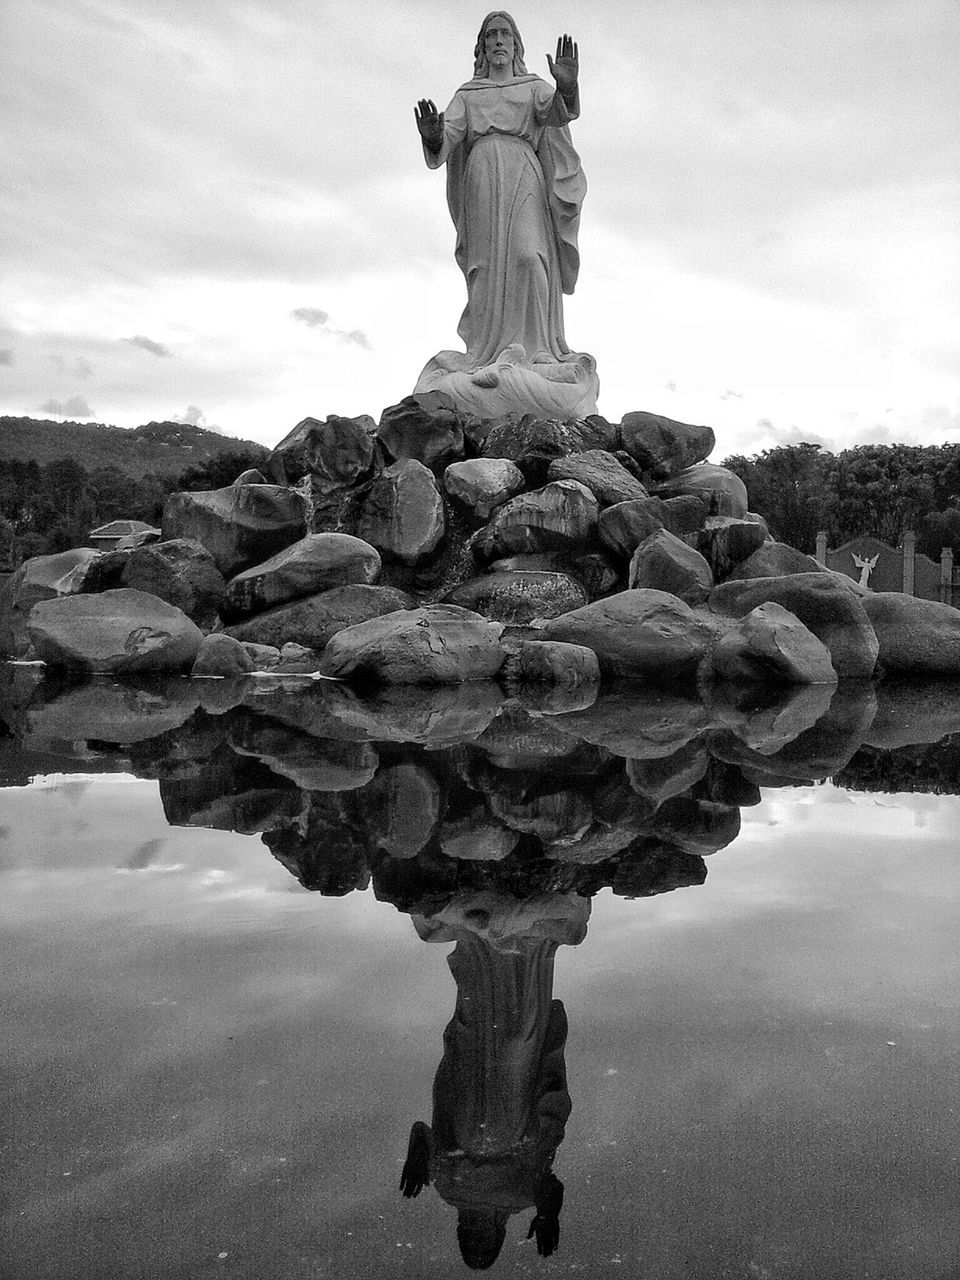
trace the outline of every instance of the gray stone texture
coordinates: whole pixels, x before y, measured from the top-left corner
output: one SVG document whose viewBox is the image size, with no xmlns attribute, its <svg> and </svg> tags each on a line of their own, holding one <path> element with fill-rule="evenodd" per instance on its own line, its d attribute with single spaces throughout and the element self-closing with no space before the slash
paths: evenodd
<svg viewBox="0 0 960 1280">
<path fill-rule="evenodd" d="M 575 480 L 585 485 L 594 495 L 602 507 L 625 501 L 647 497 L 647 491 L 643 484 L 624 467 L 613 454 L 606 450 L 592 449 L 557 459 L 550 463 L 547 473 L 548 481 L 567 479 Z"/>
<path fill-rule="evenodd" d="M 256 669 L 254 662 L 244 646 L 237 640 L 221 633 L 215 633 L 204 636 L 191 669 L 191 675 L 197 677 L 229 677 L 247 674 Z"/>
<path fill-rule="evenodd" d="M 766 524 L 752 520 L 721 516 L 713 516 L 706 519 L 703 529 L 694 534 L 688 536 L 709 564 L 715 580 L 720 583 L 725 580 L 734 566 L 747 558 L 762 546 L 767 536 Z"/>
<path fill-rule="evenodd" d="M 860 598 L 861 604 L 875 630 L 879 644 L 879 661 L 884 670 L 906 674 L 960 676 L 960 610 L 939 602 L 911 596 L 897 592 L 868 592 Z"/>
<path fill-rule="evenodd" d="M 240 639 L 279 647 L 287 640 L 321 651 L 333 635 L 345 628 L 381 615 L 413 607 L 413 600 L 409 595 L 393 587 L 356 584 L 332 589 L 264 612 L 244 621 L 225 628 L 226 633 Z"/>
<path fill-rule="evenodd" d="M 703 603 L 714 585 L 714 578 L 707 560 L 695 549 L 665 529 L 659 529 L 648 536 L 635 551 L 630 563 L 628 582 L 629 588 L 653 588 L 676 596 L 692 606 Z"/>
<path fill-rule="evenodd" d="M 728 469 L 714 464 L 702 462 L 687 468 L 657 489 L 658 497 L 693 496 L 701 499 L 705 505 L 707 515 L 722 515 L 742 518 L 747 514 L 749 505 L 746 487 L 741 479 Z"/>
<path fill-rule="evenodd" d="M 543 638 L 584 645 L 596 653 L 604 676 L 637 676 L 663 680 L 678 679 L 693 675 L 713 640 L 714 632 L 708 621 L 696 614 L 681 600 L 666 592 L 650 589 L 635 589 L 621 592 L 550 621 L 543 628 Z"/>
<path fill-rule="evenodd" d="M 525 488 L 525 480 L 523 474 L 515 464 L 506 459 L 494 458 L 476 458 L 449 464 L 444 473 L 444 487 L 448 495 L 464 505 L 479 519 L 487 521 L 497 508 Z"/>
<path fill-rule="evenodd" d="M 537 619 L 552 618 L 588 603 L 587 592 L 581 584 L 564 573 L 515 570 L 489 573 L 469 580 L 444 596 L 444 602 L 472 610 L 494 620 L 511 625 L 526 625 Z"/>
<path fill-rule="evenodd" d="M 367 494 L 357 528 L 358 535 L 385 555 L 408 565 L 421 561 L 438 547 L 446 528 L 443 502 L 432 473 L 421 463 L 412 459 L 403 459 L 384 469 Z"/>
<path fill-rule="evenodd" d="M 715 435 L 710 427 L 687 424 L 647 412 L 640 411 L 625 414 L 619 428 L 623 448 L 636 460 L 643 470 L 662 476 L 673 476 L 708 457 L 715 445 Z"/>
<path fill-rule="evenodd" d="M 372 585 L 380 575 L 381 559 L 375 548 L 359 538 L 343 533 L 320 532 L 308 535 L 280 551 L 276 555 L 236 576 L 227 584 L 224 617 L 235 618 L 255 613 L 336 587 L 354 584 Z"/>
<path fill-rule="evenodd" d="M 860 599 L 827 571 L 755 579 L 732 580 L 715 587 L 709 598 L 709 608 L 716 614 L 739 618 L 766 602 L 778 603 L 794 615 L 826 645 L 837 676 L 864 679 L 873 675 L 879 651 L 877 636 Z"/>
<path fill-rule="evenodd" d="M 376 425 L 368 415 L 352 418 L 330 415 L 322 422 L 309 416 L 296 425 L 273 450 L 270 461 L 280 464 L 287 479 L 294 482 L 308 473 L 320 477 L 337 487 L 346 488 L 357 484 L 377 463 L 375 439 Z"/>
<path fill-rule="evenodd" d="M 203 638 L 201 630 L 180 610 L 148 593 L 124 588 L 96 594 L 69 596 L 37 603 L 31 612 L 27 628 L 38 656 L 49 665 L 84 674 L 102 673 L 127 674 L 185 670 L 192 666 Z"/>
<path fill-rule="evenodd" d="M 500 669 L 505 655 L 499 642 L 503 627 L 475 613 L 449 605 L 433 605 L 376 618 L 339 632 L 329 641 L 323 654 L 322 673 L 329 676 L 390 684 L 450 684 L 493 678 Z"/>
<path fill-rule="evenodd" d="M 555 459 L 593 449 L 614 450 L 619 443 L 616 429 L 598 416 L 591 416 L 588 420 L 573 422 L 557 422 L 526 415 L 518 421 L 511 418 L 497 424 L 489 431 L 482 443 L 482 456 L 505 458 L 515 462 L 531 485 L 541 486 L 546 482 L 549 465 Z"/>
<path fill-rule="evenodd" d="M 226 592 L 226 582 L 213 557 L 201 543 L 195 540 L 178 538 L 144 546 L 133 551 L 126 560 L 120 575 L 120 586 L 148 592 L 179 608 L 204 630 L 216 625 Z"/>
<path fill-rule="evenodd" d="M 722 679 L 800 684 L 836 684 L 837 678 L 828 649 L 796 616 L 778 604 L 770 602 L 758 606 L 736 622 L 716 643 L 711 660 L 714 673 Z"/>
<path fill-rule="evenodd" d="M 436 407 L 431 410 L 424 409 L 415 397 L 411 396 L 383 411 L 377 431 L 377 436 L 391 458 L 396 461 L 407 458 L 420 462 L 432 469 L 462 457 L 464 450 L 464 437 L 461 415 L 451 409 Z"/>
<path fill-rule="evenodd" d="M 823 567 L 813 557 L 799 551 L 787 544 L 768 538 L 761 546 L 744 560 L 733 566 L 726 579 L 738 579 L 755 578 L 821 571 Z"/>
<path fill-rule="evenodd" d="M 565 480 L 551 483 L 539 490 L 518 495 L 497 510 L 489 525 L 477 535 L 474 543 L 475 553 L 488 560 L 523 553 L 576 552 L 595 535 L 599 508 L 596 499 L 589 489 L 575 481 Z"/>
<path fill-rule="evenodd" d="M 200 542 L 213 557 L 220 571 L 228 578 L 274 554 L 304 536 L 307 509 L 305 499 L 294 490 L 274 485 L 248 484 L 201 492 L 181 492 L 170 495 L 164 507 L 162 526 L 163 540 L 190 539 Z"/>
</svg>

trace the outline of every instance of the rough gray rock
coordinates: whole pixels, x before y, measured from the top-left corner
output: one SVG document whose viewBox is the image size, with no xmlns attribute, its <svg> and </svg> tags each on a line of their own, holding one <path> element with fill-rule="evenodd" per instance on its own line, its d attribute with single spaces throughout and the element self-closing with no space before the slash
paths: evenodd
<svg viewBox="0 0 960 1280">
<path fill-rule="evenodd" d="M 597 500 L 588 488 L 575 481 L 556 481 L 539 490 L 518 495 L 497 510 L 489 525 L 477 535 L 473 545 L 477 555 L 488 560 L 519 553 L 558 552 L 570 553 L 582 549 L 596 532 L 598 512 Z"/>
<path fill-rule="evenodd" d="M 548 481 L 567 479 L 575 480 L 585 485 L 594 495 L 602 507 L 625 501 L 648 497 L 647 491 L 643 484 L 635 477 L 608 450 L 592 449 L 557 459 L 550 463 L 547 473 Z"/>
<path fill-rule="evenodd" d="M 38 656 L 49 665 L 80 673 L 102 673 L 125 674 L 183 670 L 192 666 L 204 635 L 197 626 L 180 610 L 150 594 L 125 588 L 92 595 L 69 596 L 36 604 L 31 612 L 28 626 L 31 639 Z"/>
<path fill-rule="evenodd" d="M 694 674 L 712 642 L 715 634 L 708 621 L 675 596 L 653 589 L 638 589 L 621 592 L 549 621 L 542 630 L 543 638 L 587 646 L 597 653 L 603 675 L 639 676 L 663 680 L 677 679 Z"/>
<path fill-rule="evenodd" d="M 660 529 L 649 535 L 635 551 L 630 563 L 628 583 L 630 588 L 653 588 L 676 596 L 692 606 L 703 603 L 707 598 L 714 584 L 713 574 L 705 558 L 695 549 L 665 529 Z"/>
<path fill-rule="evenodd" d="M 375 617 L 413 607 L 414 601 L 409 595 L 393 587 L 357 584 L 334 588 L 316 595 L 273 608 L 244 621 L 225 628 L 226 633 L 241 640 L 280 647 L 285 641 L 292 641 L 312 649 L 322 650 L 332 636 L 339 631 Z"/>
<path fill-rule="evenodd" d="M 736 622 L 718 641 L 712 653 L 711 661 L 714 672 L 723 679 L 801 684 L 836 684 L 837 678 L 828 649 L 796 616 L 778 604 L 770 602 L 758 606 Z"/>
<path fill-rule="evenodd" d="M 875 669 L 879 648 L 877 636 L 860 599 L 828 572 L 753 579 L 732 580 L 715 587 L 709 598 L 709 607 L 714 613 L 737 618 L 742 617 L 762 603 L 777 602 L 794 615 L 827 646 L 836 673 L 841 677 L 868 679 Z"/>
<path fill-rule="evenodd" d="M 381 562 L 378 552 L 366 542 L 349 534 L 322 532 L 309 535 L 233 578 L 227 586 L 224 615 L 233 618 L 254 613 L 339 586 L 374 583 L 380 574 Z"/>
<path fill-rule="evenodd" d="M 718 582 L 725 580 L 734 565 L 744 560 L 761 547 L 767 536 L 766 524 L 751 520 L 720 516 L 707 518 L 703 529 L 694 535 L 688 535 L 710 566 L 714 579 Z"/>
<path fill-rule="evenodd" d="M 162 526 L 163 540 L 192 539 L 202 544 L 213 557 L 220 570 L 227 578 L 277 552 L 304 536 L 307 507 L 303 496 L 291 489 L 273 485 L 246 484 L 202 492 L 181 492 L 170 495 L 164 507 Z"/>
<path fill-rule="evenodd" d="M 597 415 L 585 421 L 562 423 L 526 415 L 518 421 L 512 418 L 496 424 L 482 442 L 482 456 L 504 458 L 515 462 L 531 486 L 541 486 L 546 482 L 549 465 L 555 459 L 594 449 L 614 450 L 618 445 L 617 431 Z"/>
<path fill-rule="evenodd" d="M 626 414 L 621 422 L 620 433 L 623 447 L 640 465 L 642 469 L 660 476 L 673 476 L 708 457 L 715 445 L 715 436 L 711 427 L 691 425 L 650 413 L 640 411 Z"/>
<path fill-rule="evenodd" d="M 599 688 L 600 670 L 598 658 L 593 650 L 585 646 L 550 640 L 521 640 L 507 650 L 507 656 L 500 676 L 509 684 L 542 684 L 579 693 L 589 690 L 594 698 Z"/>
<path fill-rule="evenodd" d="M 744 579 L 822 571 L 823 567 L 811 556 L 807 555 L 784 543 L 768 538 L 759 548 L 738 564 L 735 564 L 727 575 L 727 579 Z"/>
<path fill-rule="evenodd" d="M 188 539 L 175 539 L 141 547 L 132 552 L 124 564 L 119 585 L 153 594 L 180 609 L 203 629 L 215 626 L 226 592 L 226 582 L 213 557 L 200 542 Z"/>
<path fill-rule="evenodd" d="M 54 599 L 90 590 L 96 585 L 101 574 L 104 553 L 85 547 L 51 555 L 29 558 L 16 570 L 0 592 L 0 655 L 21 658 L 31 657 L 33 652 L 27 629 L 29 614 L 34 605 L 42 600 Z"/>
<path fill-rule="evenodd" d="M 443 537 L 445 526 L 443 503 L 432 474 L 423 464 L 412 459 L 403 459 L 384 469 L 367 494 L 357 528 L 358 535 L 382 553 L 408 565 L 418 562 L 435 550 Z"/>
<path fill-rule="evenodd" d="M 230 677 L 247 674 L 256 669 L 254 662 L 245 648 L 239 641 L 221 633 L 216 633 L 205 636 L 199 648 L 191 670 L 191 677 Z"/>
<path fill-rule="evenodd" d="M 718 465 L 701 462 L 682 471 L 665 484 L 657 489 L 657 495 L 664 498 L 672 496 L 693 496 L 702 500 L 706 507 L 706 514 L 743 518 L 748 512 L 748 498 L 746 488 L 742 480 L 730 470 Z"/>
<path fill-rule="evenodd" d="M 923 675 L 960 675 L 960 610 L 945 604 L 896 592 L 869 592 L 860 598 L 862 606 L 875 630 L 879 644 L 879 662 L 886 671 Z"/>
<path fill-rule="evenodd" d="M 280 465 L 287 479 L 295 481 L 307 474 L 318 476 L 336 488 L 348 488 L 357 484 L 378 465 L 375 442 L 376 424 L 367 414 L 352 418 L 330 415 L 323 422 L 311 417 L 303 419 L 280 441 L 271 454 L 271 462 Z"/>
<path fill-rule="evenodd" d="M 587 592 L 581 584 L 566 574 L 556 572 L 506 571 L 490 573 L 468 580 L 443 597 L 444 603 L 454 604 L 505 624 L 526 625 L 536 619 L 552 618 L 588 603 Z"/>
<path fill-rule="evenodd" d="M 499 643 L 503 627 L 475 613 L 449 605 L 433 605 L 386 615 L 338 632 L 327 644 L 322 661 L 322 673 L 329 676 L 387 684 L 448 684 L 489 679 L 497 674 L 505 657 Z"/>
<path fill-rule="evenodd" d="M 393 460 L 413 459 L 431 468 L 464 456 L 464 435 L 461 417 L 455 410 L 437 406 L 430 410 L 425 409 L 414 396 L 408 396 L 398 404 L 384 409 L 376 434 Z"/>
<path fill-rule="evenodd" d="M 392 857 L 401 858 L 414 858 L 427 844 L 439 822 L 442 798 L 438 782 L 423 766 L 411 761 L 382 767 L 364 793 L 364 808 L 365 824 L 374 847 Z"/>
<path fill-rule="evenodd" d="M 506 459 L 496 458 L 478 458 L 449 464 L 444 473 L 444 486 L 448 494 L 468 508 L 480 519 L 488 520 L 496 508 L 524 489 L 525 481 L 523 474 L 515 464 Z"/>
<path fill-rule="evenodd" d="M 654 496 L 627 501 L 610 506 L 600 513 L 598 524 L 598 533 L 604 544 L 617 555 L 626 558 L 631 557 L 638 546 L 652 534 L 666 527 L 669 516 L 664 502 Z"/>
</svg>

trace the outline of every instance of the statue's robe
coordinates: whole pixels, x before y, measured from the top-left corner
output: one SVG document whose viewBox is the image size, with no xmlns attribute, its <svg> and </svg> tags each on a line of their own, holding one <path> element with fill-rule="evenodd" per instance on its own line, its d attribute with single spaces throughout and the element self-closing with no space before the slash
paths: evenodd
<svg viewBox="0 0 960 1280">
<path fill-rule="evenodd" d="M 425 369 L 417 389 L 427 389 L 444 372 L 472 373 L 496 362 L 508 348 L 523 347 L 522 363 L 538 367 L 544 377 L 563 382 L 585 377 L 569 365 L 582 358 L 568 348 L 563 329 L 562 292 L 573 293 L 579 267 L 577 240 L 580 212 L 587 185 L 566 125 L 580 113 L 578 99 L 569 108 L 561 94 L 537 76 L 525 74 L 501 83 L 478 77 L 459 88 L 445 113 L 442 147 L 434 154 L 424 145 L 425 162 L 432 168 L 447 165 L 447 201 L 457 234 L 456 259 L 466 279 L 468 300 L 458 328 L 467 353 L 443 351 Z"/>
</svg>

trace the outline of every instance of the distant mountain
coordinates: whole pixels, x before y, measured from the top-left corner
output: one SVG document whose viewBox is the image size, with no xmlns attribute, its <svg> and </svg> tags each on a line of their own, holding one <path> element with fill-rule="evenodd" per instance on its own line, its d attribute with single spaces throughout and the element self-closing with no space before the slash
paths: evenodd
<svg viewBox="0 0 960 1280">
<path fill-rule="evenodd" d="M 170 422 L 152 422 L 130 429 L 96 423 L 59 422 L 22 417 L 0 416 L 0 466 L 5 461 L 36 461 L 42 464 L 65 458 L 73 459 L 90 472 L 111 464 L 126 474 L 139 479 L 150 473 L 178 475 L 188 467 L 228 453 L 243 453 L 264 459 L 270 451 L 260 445 L 187 424 Z"/>
</svg>

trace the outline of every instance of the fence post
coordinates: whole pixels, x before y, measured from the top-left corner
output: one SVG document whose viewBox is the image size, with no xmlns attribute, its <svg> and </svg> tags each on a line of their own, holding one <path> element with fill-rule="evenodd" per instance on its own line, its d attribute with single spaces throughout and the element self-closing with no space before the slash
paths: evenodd
<svg viewBox="0 0 960 1280">
<path fill-rule="evenodd" d="M 952 606 L 953 570 L 954 555 L 951 548 L 941 548 L 941 577 L 940 590 L 941 602 Z"/>
<path fill-rule="evenodd" d="M 818 531 L 816 535 L 816 545 L 815 558 L 821 563 L 826 565 L 827 549 L 827 531 Z"/>
<path fill-rule="evenodd" d="M 903 585 L 902 589 L 904 593 L 911 596 L 915 594 L 915 558 L 916 536 L 913 531 L 906 531 L 903 536 L 902 550 L 903 572 Z"/>
</svg>

